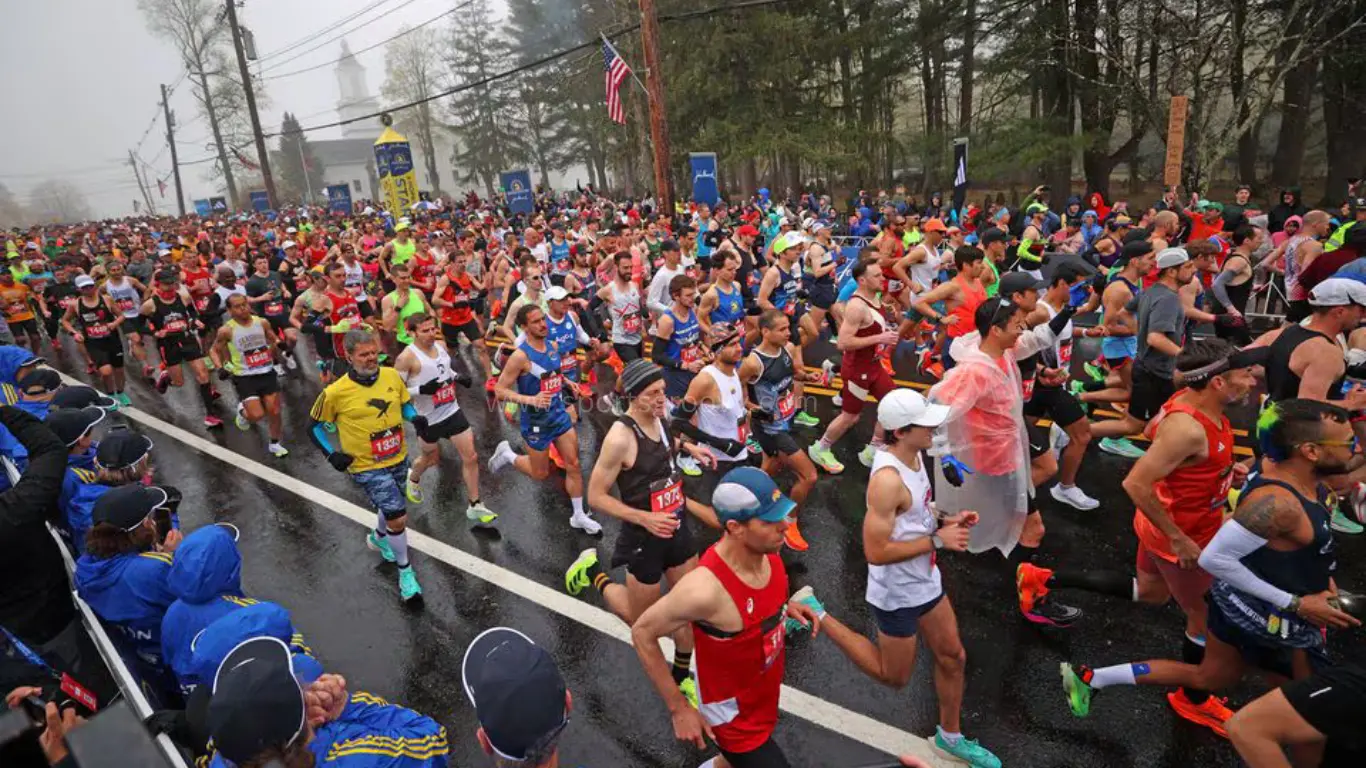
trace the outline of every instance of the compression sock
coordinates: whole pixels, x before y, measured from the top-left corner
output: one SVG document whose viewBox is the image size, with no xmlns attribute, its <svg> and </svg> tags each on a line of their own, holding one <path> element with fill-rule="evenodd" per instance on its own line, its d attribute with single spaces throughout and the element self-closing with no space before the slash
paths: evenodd
<svg viewBox="0 0 1366 768">
<path fill-rule="evenodd" d="M 584 513 L 583 499 L 581 495 L 580 497 L 571 497 L 571 503 L 574 516 L 582 516 Z"/>
<path fill-rule="evenodd" d="M 211 407 L 214 401 L 212 385 L 206 381 L 205 383 L 199 384 L 198 387 L 201 399 L 207 411 Z"/>
<path fill-rule="evenodd" d="M 1182 652 L 1182 658 L 1185 663 L 1198 666 L 1203 660 L 1205 651 L 1203 638 L 1196 640 L 1187 635 L 1183 635 Z M 1193 704 L 1198 705 L 1202 704 L 1209 698 L 1210 692 L 1186 687 L 1183 690 L 1187 699 Z"/>
<path fill-rule="evenodd" d="M 409 567 L 408 544 L 405 530 L 397 532 L 388 531 L 388 542 L 395 556 L 395 564 L 400 568 L 404 568 Z"/>
<path fill-rule="evenodd" d="M 1107 388 L 1105 380 L 1103 378 L 1100 380 L 1092 380 L 1083 382 L 1082 391 L 1087 392 L 1092 392 L 1101 391 Z"/>
<path fill-rule="evenodd" d="M 680 684 L 690 676 L 690 669 L 692 654 L 691 650 L 687 652 L 675 650 L 671 671 L 675 684 Z"/>
<path fill-rule="evenodd" d="M 387 522 L 382 512 L 377 512 L 377 523 L 374 529 L 374 532 L 378 538 L 382 540 L 389 535 L 387 526 Z"/>
<path fill-rule="evenodd" d="M 1134 579 L 1129 575 L 1115 571 L 1091 571 L 1083 569 L 1058 569 L 1054 573 L 1046 585 L 1051 589 L 1064 589 L 1073 588 L 1116 597 L 1125 600 L 1132 600 L 1135 594 Z"/>
<path fill-rule="evenodd" d="M 1091 688 L 1098 689 L 1116 685 L 1136 685 L 1136 676 L 1146 674 L 1150 671 L 1148 665 L 1143 663 L 1125 663 L 1091 670 L 1092 674 L 1091 679 L 1086 681 Z"/>
<path fill-rule="evenodd" d="M 1022 544 L 1017 544 L 1006 557 L 1013 570 L 1013 568 L 1023 563 L 1033 563 L 1040 550 L 1039 546 L 1029 547 Z"/>
</svg>

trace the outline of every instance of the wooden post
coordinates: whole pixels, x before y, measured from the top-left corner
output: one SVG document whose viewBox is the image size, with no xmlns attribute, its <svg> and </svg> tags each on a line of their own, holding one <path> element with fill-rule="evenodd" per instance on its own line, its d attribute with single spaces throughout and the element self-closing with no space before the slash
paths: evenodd
<svg viewBox="0 0 1366 768">
<path fill-rule="evenodd" d="M 1183 166 L 1184 138 L 1187 118 L 1188 96 L 1178 95 L 1171 98 L 1169 123 L 1166 142 L 1166 153 L 1163 177 L 1163 184 L 1169 188 L 1181 184 Z"/>
<path fill-rule="evenodd" d="M 674 199 L 670 169 L 670 149 L 661 65 L 658 47 L 659 43 L 659 26 L 654 0 L 639 0 L 642 20 L 642 47 L 645 64 L 648 70 L 646 84 L 649 97 L 650 117 L 655 185 L 655 196 L 658 203 L 658 211 L 671 218 L 674 212 Z"/>
</svg>

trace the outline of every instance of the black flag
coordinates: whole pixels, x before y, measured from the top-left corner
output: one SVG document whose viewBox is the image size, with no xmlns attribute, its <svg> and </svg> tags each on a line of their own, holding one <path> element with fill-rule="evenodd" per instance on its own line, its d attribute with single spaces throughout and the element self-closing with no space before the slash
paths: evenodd
<svg viewBox="0 0 1366 768">
<path fill-rule="evenodd" d="M 953 207 L 955 211 L 962 211 L 965 205 L 968 185 L 967 160 L 968 138 L 956 138 L 953 145 L 954 155 L 954 166 L 955 170 L 953 196 Z"/>
</svg>

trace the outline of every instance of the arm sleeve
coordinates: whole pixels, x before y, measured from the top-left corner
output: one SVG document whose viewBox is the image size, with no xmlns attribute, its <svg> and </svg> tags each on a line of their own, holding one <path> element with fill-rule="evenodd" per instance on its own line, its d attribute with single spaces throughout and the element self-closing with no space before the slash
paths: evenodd
<svg viewBox="0 0 1366 768">
<path fill-rule="evenodd" d="M 1281 609 L 1287 608 L 1293 596 L 1258 577 L 1241 562 L 1242 558 L 1266 545 L 1267 540 L 1249 531 L 1235 520 L 1228 520 L 1220 528 L 1211 542 L 1205 547 L 1199 559 L 1199 565 L 1213 576 L 1226 582 L 1241 591 L 1264 600 Z"/>
<path fill-rule="evenodd" d="M 664 368 L 671 369 L 680 369 L 680 364 L 669 357 L 667 351 L 667 342 L 659 337 L 656 336 L 651 348 L 651 361 Z"/>
<path fill-rule="evenodd" d="M 21 409 L 10 406 L 0 406 L 0 423 L 27 449 L 29 456 L 28 466 L 18 483 L 0 495 L 0 523 L 18 525 L 47 519 L 57 503 L 65 470 L 67 451 L 58 438 L 38 419 Z"/>
<path fill-rule="evenodd" d="M 1214 279 L 1212 285 L 1212 290 L 1217 300 L 1227 309 L 1237 309 L 1227 291 L 1228 283 L 1234 278 L 1234 273 L 1226 270 L 1220 272 Z"/>
</svg>

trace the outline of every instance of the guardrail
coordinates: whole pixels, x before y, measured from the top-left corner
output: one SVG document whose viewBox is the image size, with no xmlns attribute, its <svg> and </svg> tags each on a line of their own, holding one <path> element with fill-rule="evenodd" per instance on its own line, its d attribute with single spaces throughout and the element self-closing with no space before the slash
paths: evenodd
<svg viewBox="0 0 1366 768">
<path fill-rule="evenodd" d="M 154 712 L 136 678 L 129 669 L 92 609 L 73 589 L 71 596 L 80 615 L 84 627 L 119 686 L 120 693 L 132 708 L 141 722 Z M 165 734 L 159 734 L 155 740 L 157 747 L 171 768 L 191 768 L 177 747 Z M 49 524 L 48 529 L 62 556 L 70 580 L 73 576 L 75 563 L 64 541 L 54 528 Z M 12 486 L 19 482 L 20 473 L 8 457 L 0 456 L 0 461 Z"/>
</svg>

